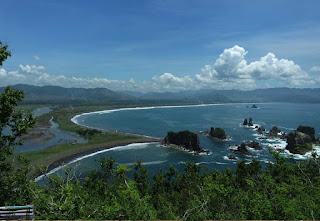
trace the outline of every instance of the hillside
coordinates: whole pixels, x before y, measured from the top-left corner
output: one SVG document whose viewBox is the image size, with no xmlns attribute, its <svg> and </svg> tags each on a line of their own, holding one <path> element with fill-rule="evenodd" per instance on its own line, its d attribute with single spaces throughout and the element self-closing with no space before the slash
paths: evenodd
<svg viewBox="0 0 320 221">
<path fill-rule="evenodd" d="M 92 101 L 99 102 L 124 101 L 132 100 L 136 100 L 136 98 L 130 95 L 114 91 L 104 88 L 85 89 L 83 88 L 65 88 L 57 86 L 44 86 L 42 87 L 23 84 L 19 84 L 17 85 L 11 86 L 16 89 L 23 90 L 25 93 L 25 98 L 24 103 L 52 103 L 56 104 L 67 103 L 75 103 Z M 3 93 L 4 87 L 0 87 L 0 93 Z"/>
<path fill-rule="evenodd" d="M 200 103 L 221 102 L 281 102 L 304 103 L 320 103 L 320 88 L 306 88 L 302 89 L 294 88 L 269 88 L 267 89 L 257 89 L 248 91 L 234 90 L 219 90 L 209 89 L 192 91 L 170 92 L 161 93 L 151 92 L 143 94 L 137 94 L 133 92 L 126 91 L 126 93 L 141 99 L 148 100 L 181 100 Z"/>
</svg>

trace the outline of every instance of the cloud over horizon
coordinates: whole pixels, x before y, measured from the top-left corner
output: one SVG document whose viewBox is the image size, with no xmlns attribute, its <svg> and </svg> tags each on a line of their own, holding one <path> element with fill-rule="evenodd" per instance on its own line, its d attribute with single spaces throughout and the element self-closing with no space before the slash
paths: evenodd
<svg viewBox="0 0 320 221">
<path fill-rule="evenodd" d="M 300 87 L 310 86 L 320 82 L 320 77 L 313 78 L 297 64 L 290 60 L 284 59 L 278 59 L 274 54 L 270 52 L 258 60 L 248 63 L 245 57 L 248 52 L 242 47 L 235 45 L 236 46 L 224 50 L 216 60 L 213 65 L 205 65 L 200 74 L 195 74 L 195 76 L 189 76 L 179 77 L 175 76 L 171 73 L 165 73 L 161 75 L 152 77 L 150 81 L 142 81 L 136 82 L 133 78 L 127 81 L 119 80 L 112 80 L 105 78 L 89 78 L 67 77 L 63 75 L 54 75 L 46 73 L 44 66 L 26 65 L 19 65 L 20 70 L 12 71 L 7 71 L 0 68 L 0 74 L 1 86 L 20 84 L 30 84 L 38 86 L 51 85 L 66 87 L 94 88 L 101 87 L 119 91 L 127 90 L 145 92 L 155 91 L 156 92 L 175 91 L 205 89 L 240 89 L 245 90 L 271 86 Z M 316 66 L 309 71 L 318 71 Z M 273 85 L 276 81 L 277 85 Z"/>
</svg>

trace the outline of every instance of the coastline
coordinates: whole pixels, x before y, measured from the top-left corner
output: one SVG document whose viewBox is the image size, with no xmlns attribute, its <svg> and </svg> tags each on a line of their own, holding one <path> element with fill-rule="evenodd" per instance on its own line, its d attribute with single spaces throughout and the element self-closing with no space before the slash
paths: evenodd
<svg viewBox="0 0 320 221">
<path fill-rule="evenodd" d="M 140 143 L 163 142 L 163 139 L 156 138 L 138 134 L 133 134 L 118 132 L 111 132 L 119 135 L 128 135 L 132 137 L 131 139 L 127 140 L 121 140 L 96 144 L 87 144 L 87 146 L 81 147 L 75 149 L 71 149 L 67 151 L 61 152 L 51 157 L 45 158 L 35 162 L 30 166 L 35 169 L 37 165 L 42 165 L 46 167 L 46 172 L 50 172 L 50 171 L 67 163 L 81 156 L 89 155 L 90 154 L 101 150 L 110 149 L 118 146 L 122 146 L 131 144 Z M 75 124 L 76 126 L 83 127 L 89 129 L 96 129 L 100 131 L 106 131 L 96 128 L 92 128 L 85 125 L 80 124 L 77 120 L 78 117 L 85 115 L 97 114 L 110 113 L 119 111 L 130 110 L 152 109 L 159 108 L 175 108 L 179 107 L 182 108 L 193 107 L 210 106 L 223 105 L 234 104 L 232 103 L 216 103 L 214 104 L 197 104 L 185 105 L 161 106 L 139 107 L 119 108 L 96 111 L 86 112 L 74 115 L 69 119 L 69 123 Z M 37 170 L 37 171 L 33 170 L 29 176 L 34 178 L 39 176 L 41 171 Z M 58 146 L 53 146 L 46 149 L 56 148 Z"/>
<path fill-rule="evenodd" d="M 111 142 L 85 146 L 59 153 L 51 157 L 45 158 L 39 161 L 37 161 L 32 164 L 31 163 L 31 168 L 35 169 L 38 165 L 42 165 L 47 168 L 45 173 L 47 173 L 54 169 L 63 165 L 79 157 L 87 155 L 103 150 L 110 149 L 115 147 L 128 145 L 130 144 L 145 143 L 160 142 L 163 140 L 159 139 L 149 138 L 145 137 L 141 137 L 141 138 L 130 140 L 115 141 Z M 32 170 L 29 174 L 30 177 L 35 178 L 41 175 L 42 172 L 38 170 Z M 53 146 L 48 148 L 49 149 L 55 148 L 57 146 Z"/>
<path fill-rule="evenodd" d="M 119 146 L 137 143 L 162 142 L 162 139 L 150 137 L 143 135 L 132 134 L 117 132 L 109 132 L 99 129 L 104 133 L 109 134 L 109 136 L 115 136 L 115 138 L 110 140 L 106 139 L 101 134 L 100 140 L 96 142 L 89 142 L 85 144 L 69 144 L 62 147 L 62 151 L 59 151 L 55 153 L 48 153 L 49 157 L 42 157 L 33 162 L 32 163 L 32 172 L 30 173 L 30 177 L 34 177 L 40 174 L 40 170 L 36 170 L 36 166 L 40 164 L 45 167 L 47 172 L 52 170 L 81 156 L 89 155 L 90 154 L 101 150 L 110 149 Z M 55 118 L 60 127 L 61 122 L 70 126 L 74 129 L 94 129 L 87 126 L 81 124 L 77 120 L 77 118 L 83 115 L 109 113 L 118 111 L 129 110 L 154 109 L 157 108 L 174 108 L 181 107 L 185 108 L 190 107 L 213 106 L 235 104 L 233 103 L 217 103 L 213 104 L 204 104 L 186 105 L 164 106 L 138 107 L 121 108 L 107 109 L 95 111 L 91 111 L 87 112 L 85 111 L 81 112 L 78 110 L 73 110 L 66 114 L 61 109 L 57 111 L 63 112 L 64 117 L 63 120 Z M 58 150 L 63 145 L 58 145 L 47 148 L 45 149 L 49 151 L 56 148 Z M 68 129 L 62 128 L 62 130 L 69 131 Z M 42 155 L 45 156 L 46 152 Z M 31 152 L 27 153 L 31 155 Z"/>
</svg>

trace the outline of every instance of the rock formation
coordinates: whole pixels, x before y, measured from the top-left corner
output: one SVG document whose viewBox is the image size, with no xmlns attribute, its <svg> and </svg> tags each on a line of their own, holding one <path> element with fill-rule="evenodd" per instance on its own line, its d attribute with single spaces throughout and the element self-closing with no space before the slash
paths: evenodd
<svg viewBox="0 0 320 221">
<path fill-rule="evenodd" d="M 248 126 L 253 126 L 252 118 L 250 116 Z"/>
<path fill-rule="evenodd" d="M 227 155 L 228 159 L 233 160 L 237 160 L 237 157 L 236 157 L 232 155 L 228 155 L 228 157 Z"/>
<path fill-rule="evenodd" d="M 260 126 L 257 131 L 259 135 L 260 134 L 264 134 L 263 133 L 265 130 L 266 129 L 262 126 Z"/>
<path fill-rule="evenodd" d="M 200 143 L 198 135 L 187 130 L 185 131 L 181 131 L 177 133 L 173 132 L 168 132 L 166 138 L 165 136 L 164 142 L 167 144 L 173 144 L 184 147 L 185 148 L 191 151 L 200 151 L 203 149 L 199 147 Z"/>
<path fill-rule="evenodd" d="M 256 108 L 258 107 L 254 104 L 251 108 Z"/>
<path fill-rule="evenodd" d="M 244 125 L 248 125 L 248 121 L 247 118 L 245 118 L 243 124 Z"/>
<path fill-rule="evenodd" d="M 246 147 L 245 143 L 242 143 L 241 145 L 236 148 L 238 149 L 233 150 L 235 149 L 232 149 L 230 150 L 237 154 L 250 156 L 254 155 L 248 151 Z"/>
<path fill-rule="evenodd" d="M 262 150 L 262 149 L 259 143 L 255 141 L 251 141 L 249 142 L 244 144 L 246 145 L 251 148 L 252 148 L 256 150 Z"/>
<path fill-rule="evenodd" d="M 212 138 L 220 139 L 218 140 L 223 140 L 227 138 L 226 134 L 224 130 L 225 129 L 219 128 L 214 128 L 212 126 L 209 134 Z"/>
<path fill-rule="evenodd" d="M 273 138 L 278 138 L 285 139 L 285 133 L 281 132 L 282 131 L 275 126 L 273 127 L 272 128 L 268 133 L 267 136 Z"/>
<path fill-rule="evenodd" d="M 299 126 L 297 129 L 297 131 L 304 133 L 310 136 L 311 140 L 313 141 L 317 140 L 315 138 L 315 129 L 311 127 L 307 126 Z"/>
<path fill-rule="evenodd" d="M 312 138 L 309 134 L 301 132 L 297 130 L 293 130 L 295 131 L 290 132 L 287 137 L 287 144 L 286 149 L 290 151 L 291 153 L 296 154 L 304 154 L 307 152 L 312 150 Z"/>
</svg>

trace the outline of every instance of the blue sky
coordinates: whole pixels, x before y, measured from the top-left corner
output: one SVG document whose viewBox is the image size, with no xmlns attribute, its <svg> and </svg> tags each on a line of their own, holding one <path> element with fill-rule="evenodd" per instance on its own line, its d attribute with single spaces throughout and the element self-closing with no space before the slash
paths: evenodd
<svg viewBox="0 0 320 221">
<path fill-rule="evenodd" d="M 105 0 L 78 1 L 26 0 L 0 0 L 0 40 L 8 44 L 13 55 L 5 62 L 0 72 L 1 84 L 25 83 L 37 85 L 58 85 L 68 87 L 107 87 L 115 90 L 168 91 L 208 88 L 227 89 L 247 89 L 284 86 L 297 87 L 319 87 L 320 81 L 320 1 L 271 0 L 265 1 L 244 0 L 204 1 L 149 0 L 145 1 Z M 272 52 L 273 58 L 267 55 Z"/>
</svg>

